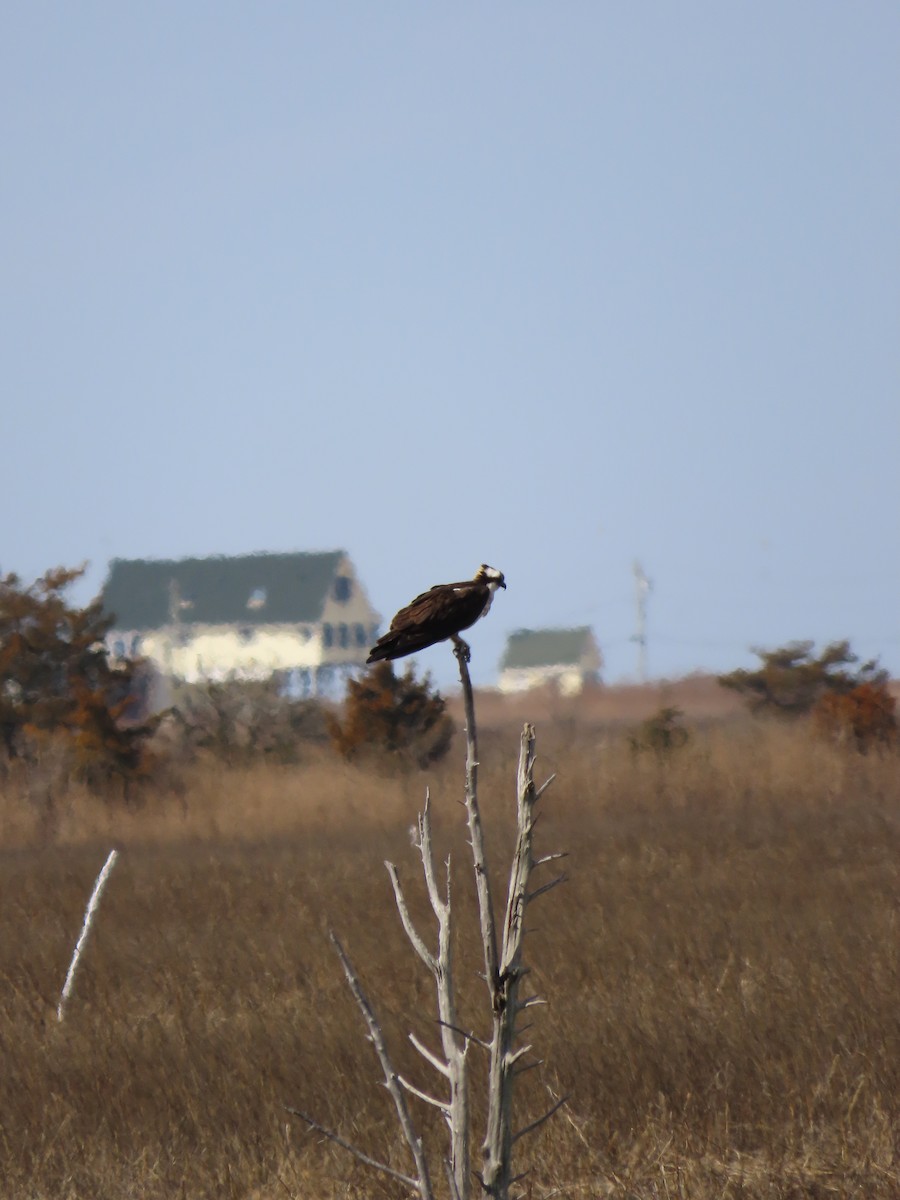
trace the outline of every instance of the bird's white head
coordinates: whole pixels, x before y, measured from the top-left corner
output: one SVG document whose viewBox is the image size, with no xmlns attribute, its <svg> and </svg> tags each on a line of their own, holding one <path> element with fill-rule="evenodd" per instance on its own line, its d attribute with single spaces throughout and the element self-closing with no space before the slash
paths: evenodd
<svg viewBox="0 0 900 1200">
<path fill-rule="evenodd" d="M 504 576 L 502 572 L 484 563 L 482 563 L 475 575 L 475 581 L 487 583 L 493 593 L 499 588 L 507 589 Z"/>
</svg>

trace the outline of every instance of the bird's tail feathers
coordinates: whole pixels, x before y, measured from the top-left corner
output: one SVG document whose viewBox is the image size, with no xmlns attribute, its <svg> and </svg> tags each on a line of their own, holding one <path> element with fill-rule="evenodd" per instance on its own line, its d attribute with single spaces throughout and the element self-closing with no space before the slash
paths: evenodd
<svg viewBox="0 0 900 1200">
<path fill-rule="evenodd" d="M 380 661 L 393 660 L 407 656 L 434 644 L 434 640 L 427 637 L 418 637 L 402 631 L 388 633 L 378 640 L 368 655 L 366 662 L 370 664 Z"/>
</svg>

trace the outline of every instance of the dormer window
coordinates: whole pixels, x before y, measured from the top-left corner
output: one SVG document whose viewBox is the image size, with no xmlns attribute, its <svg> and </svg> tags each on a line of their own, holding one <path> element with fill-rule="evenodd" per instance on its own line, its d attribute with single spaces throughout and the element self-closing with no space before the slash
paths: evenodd
<svg viewBox="0 0 900 1200">
<path fill-rule="evenodd" d="M 347 576 L 337 576 L 334 581 L 333 592 L 334 598 L 337 602 L 344 603 L 350 599 L 352 588 L 352 582 Z"/>
<path fill-rule="evenodd" d="M 253 611 L 259 610 L 265 607 L 267 600 L 267 590 L 263 587 L 257 587 L 251 593 L 246 604 L 247 609 Z"/>
<path fill-rule="evenodd" d="M 168 617 L 170 623 L 175 624 L 182 619 L 182 613 L 193 608 L 194 604 L 193 596 L 188 593 L 183 593 L 176 579 L 170 579 L 168 587 Z"/>
</svg>

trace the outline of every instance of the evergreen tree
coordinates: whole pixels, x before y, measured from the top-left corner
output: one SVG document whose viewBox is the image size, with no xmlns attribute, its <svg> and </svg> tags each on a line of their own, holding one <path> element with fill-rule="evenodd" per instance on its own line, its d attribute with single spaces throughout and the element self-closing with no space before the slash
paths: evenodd
<svg viewBox="0 0 900 1200">
<path fill-rule="evenodd" d="M 884 687 L 888 675 L 873 659 L 858 666 L 859 657 L 851 651 L 849 642 L 845 640 L 829 644 L 818 657 L 813 654 L 813 641 L 796 641 L 772 650 L 754 648 L 754 652 L 761 660 L 761 666 L 755 670 L 740 669 L 719 677 L 720 684 L 741 694 L 755 711 L 765 711 L 788 715 L 808 714 L 824 695 L 843 695 L 864 684 Z"/>
<path fill-rule="evenodd" d="M 334 745 L 345 758 L 351 759 L 364 750 L 380 753 L 402 763 L 413 762 L 423 768 L 445 756 L 452 740 L 453 726 L 445 711 L 445 701 L 430 685 L 429 677 L 419 681 L 410 665 L 401 677 L 395 674 L 391 662 L 385 661 L 377 664 L 359 680 L 350 680 L 342 720 L 332 716 L 328 727 Z"/>
<path fill-rule="evenodd" d="M 138 663 L 128 662 L 113 666 L 108 659 L 104 640 L 114 618 L 104 613 L 99 598 L 82 609 L 70 604 L 65 592 L 85 572 L 83 568 L 54 568 L 26 587 L 15 573 L 0 576 L 0 736 L 7 758 L 29 758 L 48 737 L 62 742 L 71 750 L 73 769 L 92 780 L 135 777 L 146 767 L 146 741 L 156 724 L 128 718 L 133 704 Z"/>
</svg>

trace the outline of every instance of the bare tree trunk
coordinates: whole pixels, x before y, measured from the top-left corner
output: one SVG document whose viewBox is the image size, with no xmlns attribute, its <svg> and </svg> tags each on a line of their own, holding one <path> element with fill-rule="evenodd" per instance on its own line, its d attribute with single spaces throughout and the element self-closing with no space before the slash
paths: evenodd
<svg viewBox="0 0 900 1200">
<path fill-rule="evenodd" d="M 528 892 L 532 867 L 562 856 L 550 855 L 536 863 L 532 856 L 535 804 L 551 779 L 538 790 L 534 784 L 535 740 L 533 725 L 525 724 L 521 738 L 517 785 L 517 841 L 510 874 L 498 972 L 492 996 L 492 1035 L 490 1051 L 487 1128 L 483 1148 L 482 1185 L 486 1196 L 506 1200 L 512 1181 L 512 1150 L 514 1143 L 544 1122 L 564 1101 L 560 1102 L 537 1121 L 515 1132 L 513 1128 L 513 1087 L 516 1075 L 528 1066 L 522 1062 L 531 1049 L 530 1045 L 516 1047 L 518 1016 L 530 1007 L 545 1002 L 536 996 L 520 997 L 520 984 L 527 972 L 522 962 L 526 910 L 530 900 L 564 881 L 562 874 L 534 891 Z"/>
<path fill-rule="evenodd" d="M 518 987 L 526 971 L 522 964 L 526 909 L 530 900 L 564 881 L 564 874 L 530 893 L 528 889 L 532 867 L 563 857 L 554 853 L 535 862 L 532 855 L 535 804 L 553 780 L 552 776 L 538 790 L 534 784 L 535 738 L 533 725 L 526 724 L 521 737 L 517 781 L 517 841 L 511 869 L 501 945 L 498 953 L 496 927 L 477 791 L 478 754 L 473 692 L 468 667 L 468 646 L 460 639 L 455 639 L 455 652 L 459 665 L 466 716 L 467 749 L 465 798 L 476 882 L 485 965 L 485 976 L 490 994 L 492 1021 L 488 1083 L 487 1129 L 482 1147 L 483 1170 L 479 1176 L 484 1195 L 499 1200 L 507 1200 L 512 1177 L 512 1147 L 519 1138 L 539 1127 L 565 1100 L 560 1101 L 536 1121 L 514 1133 L 512 1100 L 515 1075 L 526 1067 L 521 1063 L 531 1046 L 516 1047 L 518 1014 L 541 1001 L 536 995 L 520 1000 Z"/>
<path fill-rule="evenodd" d="M 531 1046 L 517 1046 L 517 1017 L 528 1008 L 542 1002 L 537 996 L 520 997 L 520 984 L 527 971 L 522 962 L 526 909 L 531 900 L 564 880 L 562 875 L 529 892 L 531 869 L 564 856 L 553 853 L 535 861 L 532 852 L 535 805 L 553 777 L 537 789 L 534 782 L 535 740 L 533 727 L 526 724 L 522 732 L 517 778 L 517 840 L 510 873 L 502 935 L 499 945 L 478 797 L 478 750 L 473 693 L 468 669 L 469 647 L 456 636 L 453 649 L 458 661 L 466 714 L 465 807 L 473 862 L 486 981 L 490 1002 L 491 1038 L 486 1042 L 459 1028 L 453 967 L 449 858 L 444 889 L 439 886 L 432 841 L 429 794 L 418 820 L 416 845 L 419 850 L 427 893 L 437 924 L 437 950 L 432 951 L 414 926 L 396 866 L 386 862 L 402 924 L 412 947 L 434 977 L 441 1051 L 426 1046 L 414 1033 L 408 1034 L 414 1047 L 446 1083 L 447 1098 L 433 1095 L 394 1071 L 378 1019 L 342 946 L 331 934 L 349 984 L 365 1020 L 415 1166 L 415 1175 L 406 1175 L 374 1159 L 336 1133 L 295 1109 L 287 1109 L 368 1165 L 404 1184 L 423 1200 L 434 1200 L 427 1159 L 404 1098 L 408 1094 L 440 1110 L 448 1127 L 450 1149 L 444 1164 L 452 1200 L 470 1200 L 472 1185 L 468 1052 L 473 1043 L 488 1051 L 486 1132 L 481 1145 L 482 1170 L 473 1174 L 481 1184 L 481 1195 L 496 1200 L 509 1200 L 513 1146 L 523 1136 L 538 1128 L 566 1099 L 560 1100 L 542 1116 L 514 1132 L 513 1093 L 516 1075 L 531 1065 L 523 1062 Z"/>
<path fill-rule="evenodd" d="M 475 875 L 485 967 L 485 980 L 493 1000 L 498 975 L 496 930 L 494 912 L 477 791 L 478 769 L 478 750 L 473 691 L 468 669 L 469 649 L 463 639 L 455 638 L 454 643 L 464 698 L 467 746 L 465 792 L 465 801 Z"/>
</svg>

